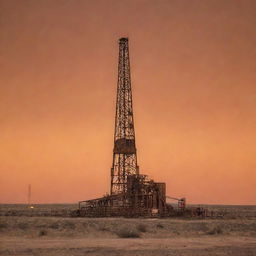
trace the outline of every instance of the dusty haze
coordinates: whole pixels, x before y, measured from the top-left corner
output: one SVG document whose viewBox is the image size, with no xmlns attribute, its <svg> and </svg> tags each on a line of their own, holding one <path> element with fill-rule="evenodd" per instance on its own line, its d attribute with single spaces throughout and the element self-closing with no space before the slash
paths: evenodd
<svg viewBox="0 0 256 256">
<path fill-rule="evenodd" d="M 0 0 L 0 128 L 1 132 L 0 163 L 0 203 L 21 203 L 27 201 L 27 185 L 32 183 L 32 203 L 69 202 L 100 196 L 109 190 L 110 170 L 112 158 L 118 51 L 118 37 L 129 36 L 136 137 L 140 170 L 156 180 L 167 182 L 167 194 L 175 196 L 186 196 L 190 203 L 256 204 L 256 32 L 256 1 L 224 0 L 214 1 L 178 0 L 158 1 L 98 0 L 92 1 Z"/>
</svg>

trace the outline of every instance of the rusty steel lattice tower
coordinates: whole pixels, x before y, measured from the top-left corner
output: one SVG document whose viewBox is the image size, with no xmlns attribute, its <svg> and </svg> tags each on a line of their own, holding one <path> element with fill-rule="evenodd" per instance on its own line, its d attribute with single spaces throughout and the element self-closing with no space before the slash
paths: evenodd
<svg viewBox="0 0 256 256">
<path fill-rule="evenodd" d="M 114 140 L 113 161 L 111 171 L 111 195 L 114 194 L 126 193 L 127 189 L 127 176 L 134 174 L 139 174 L 139 169 L 137 163 L 134 123 L 132 101 L 131 79 L 130 70 L 129 50 L 128 45 L 128 38 L 119 38 L 119 51 L 118 74 L 117 94 L 116 105 L 115 127 Z"/>
<path fill-rule="evenodd" d="M 74 214 L 74 216 L 89 217 L 115 217 L 120 216 L 135 217 L 144 216 L 148 217 L 163 216 L 171 216 L 173 207 L 166 205 L 166 184 L 162 182 L 156 182 L 145 175 L 139 173 L 139 168 L 137 162 L 134 122 L 132 100 L 130 66 L 128 42 L 128 38 L 119 38 L 119 51 L 118 74 L 115 123 L 113 158 L 111 173 L 111 184 L 110 193 L 102 197 L 79 202 L 79 208 Z"/>
</svg>

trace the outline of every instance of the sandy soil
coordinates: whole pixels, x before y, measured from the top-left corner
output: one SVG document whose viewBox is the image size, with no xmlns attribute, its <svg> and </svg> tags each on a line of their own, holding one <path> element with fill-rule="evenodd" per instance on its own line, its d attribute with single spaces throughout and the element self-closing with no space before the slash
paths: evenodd
<svg viewBox="0 0 256 256">
<path fill-rule="evenodd" d="M 99 238 L 71 239 L 67 238 L 63 239 L 56 238 L 32 239 L 2 237 L 0 255 L 32 255 L 67 256 L 90 255 L 96 256 L 103 255 L 109 255 L 114 256 L 121 255 L 126 256 L 134 255 L 163 256 L 167 255 L 192 256 L 228 255 L 239 256 L 252 256 L 256 255 L 256 239 L 248 237 L 229 237 L 222 236 L 218 237 L 188 238 L 142 239 L 144 238 L 135 239 L 124 239 L 118 238 L 112 239 L 104 238 L 106 239 Z"/>
<path fill-rule="evenodd" d="M 151 256 L 164 256 L 168 255 L 179 256 L 256 256 L 256 207 L 228 207 L 228 213 L 224 218 L 214 219 L 140 219 L 114 218 L 80 218 L 56 217 L 44 217 L 38 209 L 34 216 L 24 216 L 24 210 L 20 211 L 13 205 L 11 211 L 15 211 L 15 215 L 9 215 L 10 207 L 2 207 L 2 216 L 0 216 L 0 255 L 31 256 L 81 256 L 85 255 L 98 256 L 138 256 L 142 255 Z M 52 210 L 52 207 L 44 206 L 46 211 Z M 61 213 L 63 208 L 59 208 Z"/>
</svg>

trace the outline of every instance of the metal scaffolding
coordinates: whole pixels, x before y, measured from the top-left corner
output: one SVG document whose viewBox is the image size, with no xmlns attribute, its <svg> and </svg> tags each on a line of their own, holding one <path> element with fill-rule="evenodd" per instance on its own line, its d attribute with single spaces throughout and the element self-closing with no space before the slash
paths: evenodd
<svg viewBox="0 0 256 256">
<path fill-rule="evenodd" d="M 118 74 L 117 94 L 116 103 L 115 130 L 114 134 L 114 138 L 113 161 L 111 171 L 111 184 L 110 195 L 118 194 L 127 192 L 127 185 L 128 175 L 139 174 L 139 168 L 137 165 L 137 159 L 135 139 L 134 120 L 133 116 L 132 95 L 131 85 L 130 64 L 129 55 L 128 38 L 120 38 L 119 41 L 119 51 Z"/>
<path fill-rule="evenodd" d="M 170 205 L 166 203 L 166 184 L 152 181 L 145 175 L 140 174 L 137 159 L 133 111 L 130 67 L 128 38 L 119 38 L 118 76 L 116 106 L 115 125 L 114 140 L 113 159 L 111 171 L 111 179 L 110 194 L 100 198 L 89 200 L 79 202 L 79 208 L 75 215 L 79 216 L 96 217 L 119 216 L 133 217 L 138 216 L 146 216 L 150 217 L 157 216 L 169 216 L 173 214 L 174 208 Z M 179 211 L 185 210 L 185 200 L 183 197 L 179 202 Z"/>
</svg>

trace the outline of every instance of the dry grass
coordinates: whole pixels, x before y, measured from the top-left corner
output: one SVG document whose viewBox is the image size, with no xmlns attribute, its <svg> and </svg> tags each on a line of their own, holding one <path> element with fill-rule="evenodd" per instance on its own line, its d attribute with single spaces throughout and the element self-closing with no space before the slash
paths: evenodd
<svg viewBox="0 0 256 256">
<path fill-rule="evenodd" d="M 51 212 L 46 206 L 35 208 L 33 218 L 28 215 L 22 215 L 24 208 L 21 212 L 19 205 L 16 210 L 13 205 L 12 208 L 5 207 L 1 212 L 10 211 L 15 212 L 15 216 L 11 216 L 7 214 L 0 215 L 0 235 L 1 243 L 0 255 L 19 255 L 23 256 L 38 255 L 45 256 L 52 255 L 57 256 L 76 255 L 119 255 L 117 256 L 146 255 L 158 256 L 167 255 L 197 256 L 214 255 L 222 255 L 249 256 L 256 255 L 256 207 L 221 207 L 211 206 L 217 211 L 221 212 L 227 208 L 229 212 L 223 217 L 212 219 L 190 219 L 186 218 L 146 219 L 108 218 L 73 218 L 60 216 L 50 217 L 45 217 L 45 212 Z M 67 206 L 60 207 L 58 204 L 54 209 L 61 213 L 64 208 L 68 210 Z M 45 211 L 44 214 L 40 215 L 44 207 Z"/>
<path fill-rule="evenodd" d="M 256 220 L 236 219 L 232 219 L 228 220 L 224 219 L 200 219 L 192 220 L 170 219 L 136 219 L 114 218 L 73 218 L 51 217 L 10 217 L 2 216 L 0 219 L 0 227 L 1 235 L 18 236 L 37 237 L 40 230 L 45 230 L 49 237 L 85 237 L 89 238 L 110 237 L 125 237 L 127 234 L 121 235 L 124 233 L 137 233 L 145 238 L 158 238 L 180 236 L 194 236 L 221 235 L 234 236 L 239 235 L 256 237 Z"/>
<path fill-rule="evenodd" d="M 33 208 L 28 207 L 26 204 L 2 204 L 0 208 L 0 216 L 20 216 L 18 217 L 25 216 L 30 216 L 28 217 L 37 216 L 43 216 L 47 217 L 48 216 L 69 217 L 71 212 L 76 209 L 77 209 L 77 205 L 75 204 L 46 204 L 32 205 L 35 207 Z"/>
</svg>

